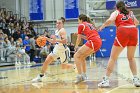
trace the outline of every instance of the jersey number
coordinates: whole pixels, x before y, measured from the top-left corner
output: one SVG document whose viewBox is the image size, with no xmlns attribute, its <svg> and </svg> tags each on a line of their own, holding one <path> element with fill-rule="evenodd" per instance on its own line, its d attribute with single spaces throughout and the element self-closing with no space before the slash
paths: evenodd
<svg viewBox="0 0 140 93">
<path fill-rule="evenodd" d="M 122 20 L 128 20 L 129 19 L 128 15 L 124 15 L 122 18 Z"/>
<path fill-rule="evenodd" d="M 88 24 L 87 25 L 90 29 L 91 30 L 95 29 L 92 25 Z"/>
</svg>

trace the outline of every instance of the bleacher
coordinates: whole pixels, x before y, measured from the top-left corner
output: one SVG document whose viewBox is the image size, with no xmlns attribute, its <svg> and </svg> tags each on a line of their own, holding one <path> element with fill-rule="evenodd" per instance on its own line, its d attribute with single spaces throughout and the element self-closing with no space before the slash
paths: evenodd
<svg viewBox="0 0 140 93">
<path fill-rule="evenodd" d="M 17 53 L 14 52 L 17 51 L 17 45 L 14 43 L 18 43 L 17 42 L 20 37 L 22 40 L 23 41 L 25 38 L 25 36 L 34 35 L 36 36 L 36 34 L 33 29 L 32 25 L 27 22 L 25 17 L 21 17 L 19 14 L 15 14 L 11 11 L 6 10 L 6 8 L 0 8 L 0 34 L 1 32 L 0 41 L 0 66 L 8 66 L 15 65 L 15 64 Z M 23 61 L 23 57 L 20 58 L 21 64 Z M 10 45 L 7 44 L 10 42 Z M 5 39 L 8 38 L 8 40 Z M 15 49 L 12 48 L 15 47 Z M 20 43 L 22 44 L 22 42 Z"/>
</svg>

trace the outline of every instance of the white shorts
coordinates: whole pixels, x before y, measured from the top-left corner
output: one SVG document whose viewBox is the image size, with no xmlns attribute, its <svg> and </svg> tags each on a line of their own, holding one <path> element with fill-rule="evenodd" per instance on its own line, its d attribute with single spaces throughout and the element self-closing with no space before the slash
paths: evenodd
<svg viewBox="0 0 140 93">
<path fill-rule="evenodd" d="M 68 63 L 68 57 L 67 48 L 66 48 L 62 45 L 58 45 L 56 44 L 53 50 L 50 54 L 54 59 L 54 60 L 58 60 L 56 59 L 60 57 L 61 64 L 62 63 Z"/>
</svg>

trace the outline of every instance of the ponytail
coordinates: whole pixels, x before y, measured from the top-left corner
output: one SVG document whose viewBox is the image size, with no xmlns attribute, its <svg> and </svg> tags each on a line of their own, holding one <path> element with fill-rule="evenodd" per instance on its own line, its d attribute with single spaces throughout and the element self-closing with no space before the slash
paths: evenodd
<svg viewBox="0 0 140 93">
<path fill-rule="evenodd" d="M 95 24 L 88 16 L 87 18 L 87 22 L 90 23 L 96 28 Z"/>
<path fill-rule="evenodd" d="M 58 20 L 62 20 L 63 24 L 64 24 L 66 20 L 64 19 L 66 18 L 62 17 Z"/>
<path fill-rule="evenodd" d="M 119 9 L 121 13 L 125 14 L 125 15 L 129 14 L 129 11 L 124 7 L 120 7 Z"/>
<path fill-rule="evenodd" d="M 125 3 L 122 1 L 118 1 L 116 5 L 117 9 L 121 11 L 120 12 L 126 15 L 130 13 L 129 12 L 126 8 Z"/>
</svg>

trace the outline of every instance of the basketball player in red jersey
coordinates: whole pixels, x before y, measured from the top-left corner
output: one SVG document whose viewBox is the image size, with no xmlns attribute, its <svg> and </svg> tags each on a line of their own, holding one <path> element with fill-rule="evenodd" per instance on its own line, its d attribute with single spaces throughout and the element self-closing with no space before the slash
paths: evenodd
<svg viewBox="0 0 140 93">
<path fill-rule="evenodd" d="M 98 51 L 101 46 L 102 42 L 100 37 L 94 26 L 90 23 L 89 24 L 89 19 L 86 15 L 82 14 L 80 16 L 79 14 L 78 21 L 79 25 L 78 26 L 78 31 L 77 38 L 75 46 L 76 53 L 74 54 L 74 58 L 78 73 L 77 78 L 75 82 L 76 84 L 80 82 L 85 80 L 86 78 L 86 57 L 87 57 L 91 54 L 96 52 L 97 51 Z M 81 40 L 81 38 L 85 39 L 88 41 L 85 44 L 78 49 L 78 46 Z"/>
<path fill-rule="evenodd" d="M 118 1 L 116 5 L 116 7 L 117 9 L 112 13 L 110 17 L 99 29 L 100 31 L 104 28 L 109 25 L 113 22 L 115 22 L 116 28 L 117 26 L 116 37 L 112 49 L 109 61 L 108 60 L 108 64 L 105 77 L 104 77 L 102 82 L 97 85 L 100 87 L 109 87 L 109 77 L 113 70 L 114 66 L 115 63 L 119 55 L 126 46 L 127 48 L 127 56 L 129 63 L 130 68 L 132 72 L 134 78 L 133 79 L 133 83 L 136 87 L 140 87 L 140 82 L 138 77 L 137 76 L 137 70 L 136 63 L 134 57 L 135 52 L 138 41 L 138 29 L 136 27 L 139 23 L 139 22 L 134 15 L 132 11 L 127 10 L 124 2 L 122 1 Z"/>
</svg>

